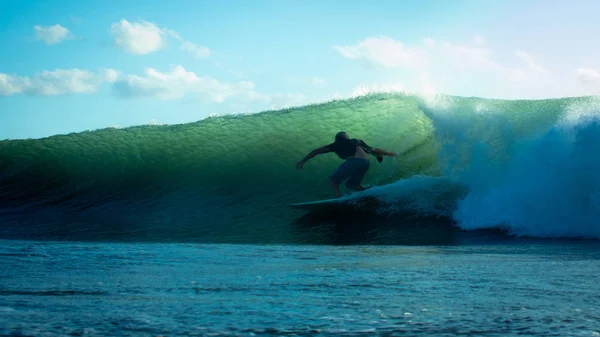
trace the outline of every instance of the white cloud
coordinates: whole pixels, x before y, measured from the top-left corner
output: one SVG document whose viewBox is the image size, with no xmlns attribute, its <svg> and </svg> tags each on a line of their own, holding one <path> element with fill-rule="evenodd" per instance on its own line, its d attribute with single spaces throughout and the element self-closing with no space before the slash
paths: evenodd
<svg viewBox="0 0 600 337">
<path fill-rule="evenodd" d="M 353 60 L 367 62 L 373 65 L 390 70 L 386 76 L 386 81 L 395 83 L 395 75 L 406 84 L 407 91 L 441 92 L 450 94 L 474 96 L 516 98 L 534 98 L 542 96 L 549 92 L 555 93 L 562 90 L 559 82 L 554 79 L 554 74 L 538 62 L 527 52 L 519 50 L 499 61 L 494 50 L 486 45 L 483 36 L 476 36 L 470 43 L 458 43 L 451 41 L 437 41 L 429 37 L 422 40 L 420 44 L 408 45 L 388 37 L 376 37 L 366 38 L 354 45 L 333 47 L 344 57 Z M 388 83 L 379 88 L 356 88 L 355 94 L 375 90 L 386 91 L 391 87 Z"/>
<path fill-rule="evenodd" d="M 44 71 L 31 78 L 29 77 L 17 76 L 0 73 L 0 95 L 8 96 L 22 93 L 37 96 L 54 96 L 72 94 L 88 94 L 96 92 L 97 89 L 107 78 L 106 74 L 114 74 L 115 70 L 107 69 L 99 73 L 94 73 L 86 70 L 74 69 L 59 69 L 52 71 Z"/>
<path fill-rule="evenodd" d="M 166 32 L 181 43 L 181 49 L 192 54 L 197 58 L 204 58 L 210 56 L 210 49 L 203 46 L 199 46 L 189 41 L 184 39 L 176 32 L 171 30 L 165 29 L 164 31 Z"/>
<path fill-rule="evenodd" d="M 129 53 L 143 55 L 155 52 L 163 48 L 165 44 L 164 37 L 164 32 L 158 27 L 152 23 L 144 21 L 135 23 L 131 23 L 123 18 L 120 22 L 111 24 L 111 32 L 115 40 L 115 44 Z"/>
<path fill-rule="evenodd" d="M 9 96 L 23 92 L 24 88 L 28 86 L 30 82 L 28 78 L 24 78 L 15 76 L 7 75 L 9 74 L 0 73 L 0 95 L 5 96 Z"/>
<path fill-rule="evenodd" d="M 493 51 L 489 48 L 452 43 L 453 42 L 438 42 L 431 38 L 425 38 L 422 43 L 428 48 L 423 48 L 419 46 L 410 47 L 389 37 L 381 38 L 367 38 L 357 44 L 352 46 L 333 46 L 344 57 L 355 60 L 366 60 L 372 63 L 385 68 L 398 68 L 403 67 L 413 70 L 422 70 L 436 65 L 440 59 L 452 62 L 454 66 L 458 66 L 464 68 L 470 68 L 482 66 L 487 67 L 501 67 L 493 59 Z"/>
<path fill-rule="evenodd" d="M 115 44 L 130 54 L 144 55 L 152 53 L 162 49 L 166 46 L 166 38 L 169 36 L 177 40 L 181 44 L 181 49 L 192 54 L 198 58 L 204 58 L 210 56 L 210 49 L 206 47 L 197 45 L 189 41 L 182 38 L 179 33 L 169 29 L 161 28 L 150 22 L 144 21 L 131 23 L 123 18 L 120 22 L 111 24 L 111 32 L 115 40 Z"/>
<path fill-rule="evenodd" d="M 45 71 L 31 79 L 31 85 L 26 91 L 43 96 L 52 96 L 76 93 L 93 93 L 102 81 L 100 77 L 89 71 L 77 69 Z"/>
<path fill-rule="evenodd" d="M 343 56 L 349 59 L 356 60 L 362 60 L 386 68 L 417 67 L 423 66 L 426 61 L 425 57 L 425 53 L 420 47 L 412 48 L 406 47 L 404 44 L 389 37 L 388 36 L 367 38 L 354 45 L 338 46 L 332 47 Z"/>
<path fill-rule="evenodd" d="M 186 40 L 182 42 L 181 48 L 186 51 L 192 53 L 195 57 L 200 58 L 208 57 L 210 54 L 210 49 L 206 47 L 202 46 L 198 46 Z"/>
<path fill-rule="evenodd" d="M 145 76 L 132 75 L 128 75 L 116 81 L 114 85 L 115 92 L 122 97 L 155 97 L 166 100 L 179 99 L 188 94 L 195 94 L 209 101 L 216 102 L 222 102 L 229 97 L 234 96 L 241 96 L 250 98 L 255 95 L 253 82 L 224 83 L 209 77 L 199 77 L 194 72 L 190 72 L 180 65 L 177 65 L 168 72 L 162 73 L 152 68 L 146 69 Z"/>
<path fill-rule="evenodd" d="M 587 68 L 579 68 L 575 70 L 576 77 L 580 85 L 580 92 L 577 93 L 580 95 L 600 95 L 600 71 L 595 69 Z M 0 81 L 1 84 L 1 78 Z"/>
<path fill-rule="evenodd" d="M 583 83 L 584 84 L 594 86 L 600 89 L 600 72 L 596 70 L 588 68 L 580 68 L 576 70 L 576 71 L 579 81 Z"/>
<path fill-rule="evenodd" d="M 280 93 L 266 94 L 255 92 L 254 82 L 244 81 L 233 83 L 225 83 L 209 77 L 201 77 L 178 64 L 165 73 L 152 68 L 147 68 L 144 75 L 122 74 L 117 70 L 108 68 L 100 69 L 96 72 L 78 69 L 62 69 L 41 72 L 32 77 L 11 75 L 0 72 L 0 96 L 10 96 L 20 94 L 24 94 L 36 96 L 54 96 L 72 94 L 90 94 L 96 92 L 101 85 L 107 83 L 112 84 L 113 92 L 118 96 L 127 98 L 144 97 L 152 97 L 165 100 L 173 100 L 180 99 L 188 95 L 195 96 L 212 103 L 221 103 L 227 100 L 240 103 L 256 103 L 265 108 L 280 108 L 309 103 L 308 97 L 299 93 Z"/>
<path fill-rule="evenodd" d="M 366 38 L 354 45 L 342 46 L 333 46 L 343 57 L 354 60 L 363 61 L 388 69 L 404 69 L 417 72 L 430 71 L 434 69 L 447 73 L 450 68 L 459 69 L 464 71 L 481 70 L 494 72 L 506 78 L 513 79 L 520 79 L 523 75 L 523 69 L 506 67 L 497 62 L 494 58 L 494 50 L 481 45 L 486 41 L 480 36 L 476 36 L 474 40 L 476 46 L 445 41 L 438 42 L 431 38 L 423 38 L 423 45 L 410 46 L 386 36 Z M 525 61 L 530 68 L 541 73 L 547 73 L 546 69 L 539 64 L 528 54 L 519 50 L 516 55 Z"/>
<path fill-rule="evenodd" d="M 120 75 L 120 72 L 116 70 L 112 69 L 104 69 L 103 73 L 103 77 L 106 82 L 113 83 L 117 81 Z"/>
<path fill-rule="evenodd" d="M 42 26 L 36 25 L 34 27 L 36 34 L 36 39 L 44 41 L 48 45 L 52 45 L 57 44 L 66 40 L 72 38 L 72 34 L 68 29 L 58 24 L 51 26 Z"/>
</svg>

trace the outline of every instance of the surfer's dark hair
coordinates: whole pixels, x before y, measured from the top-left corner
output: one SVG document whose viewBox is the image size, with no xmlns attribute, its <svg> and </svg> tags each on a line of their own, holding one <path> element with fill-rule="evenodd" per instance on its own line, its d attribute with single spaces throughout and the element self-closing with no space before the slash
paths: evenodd
<svg viewBox="0 0 600 337">
<path fill-rule="evenodd" d="M 335 136 L 335 140 L 336 142 L 346 140 L 348 136 L 346 132 L 344 131 L 339 131 Z"/>
</svg>

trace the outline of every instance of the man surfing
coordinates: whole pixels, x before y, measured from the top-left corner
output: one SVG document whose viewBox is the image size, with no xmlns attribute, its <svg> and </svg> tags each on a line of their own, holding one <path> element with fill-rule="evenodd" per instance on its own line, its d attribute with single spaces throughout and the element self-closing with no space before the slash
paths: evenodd
<svg viewBox="0 0 600 337">
<path fill-rule="evenodd" d="M 337 198 L 341 197 L 339 186 L 341 182 L 347 179 L 345 185 L 350 189 L 360 191 L 367 189 L 360 184 L 370 166 L 370 162 L 367 154 L 375 155 L 379 163 L 383 160 L 382 156 L 395 156 L 395 153 L 386 151 L 378 148 L 373 148 L 369 146 L 363 141 L 359 139 L 350 139 L 346 132 L 342 131 L 335 134 L 335 141 L 330 144 L 316 149 L 312 151 L 296 164 L 297 170 L 302 170 L 304 164 L 310 159 L 317 155 L 331 152 L 335 152 L 340 158 L 346 160 L 327 178 L 334 191 Z"/>
</svg>

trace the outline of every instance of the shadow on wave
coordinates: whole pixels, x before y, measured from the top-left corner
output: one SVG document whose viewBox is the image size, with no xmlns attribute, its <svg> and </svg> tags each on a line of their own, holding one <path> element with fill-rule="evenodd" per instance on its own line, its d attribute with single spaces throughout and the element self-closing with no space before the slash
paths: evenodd
<svg viewBox="0 0 600 337">
<path fill-rule="evenodd" d="M 418 216 L 411 213 L 377 214 L 367 211 L 356 209 L 339 209 L 330 211 L 317 211 L 304 214 L 293 221 L 296 231 L 301 232 L 306 239 L 301 243 L 312 244 L 345 245 L 450 245 L 501 243 L 515 238 L 502 229 L 490 229 L 471 231 L 466 231 L 459 228 L 451 218 L 436 216 Z"/>
</svg>

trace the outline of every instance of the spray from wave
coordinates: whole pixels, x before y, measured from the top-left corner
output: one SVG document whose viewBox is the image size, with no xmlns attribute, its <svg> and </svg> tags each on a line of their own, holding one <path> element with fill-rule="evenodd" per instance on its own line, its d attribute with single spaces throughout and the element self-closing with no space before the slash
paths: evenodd
<svg viewBox="0 0 600 337">
<path fill-rule="evenodd" d="M 516 235 L 542 237 L 600 238 L 600 158 L 597 154 L 600 149 L 600 111 L 597 99 L 575 99 L 570 101 L 560 100 L 548 100 L 546 107 L 555 105 L 554 109 L 532 111 L 528 110 L 512 111 L 512 115 L 505 110 L 484 102 L 473 110 L 441 107 L 425 110 L 435 125 L 436 138 L 443 144 L 439 157 L 445 176 L 465 186 L 470 192 L 458 201 L 453 217 L 461 228 L 469 230 L 484 228 L 501 227 Z"/>
</svg>

